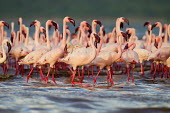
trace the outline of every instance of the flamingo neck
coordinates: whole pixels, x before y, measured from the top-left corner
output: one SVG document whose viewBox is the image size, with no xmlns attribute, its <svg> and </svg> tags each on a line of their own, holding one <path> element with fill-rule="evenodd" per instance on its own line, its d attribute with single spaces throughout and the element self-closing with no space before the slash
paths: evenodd
<svg viewBox="0 0 170 113">
<path fill-rule="evenodd" d="M 162 34 L 162 25 L 160 23 L 159 30 L 159 36 L 163 35 Z"/>
<path fill-rule="evenodd" d="M 39 35 L 39 31 L 40 27 L 39 24 L 37 27 L 36 25 L 35 33 L 35 37 L 34 35 L 35 39 L 35 42 L 36 48 L 39 44 L 38 39 Z"/>
<path fill-rule="evenodd" d="M 63 21 L 63 37 L 62 41 L 61 48 L 64 50 L 66 43 L 66 23 L 67 22 Z"/>
<path fill-rule="evenodd" d="M 96 47 L 94 45 L 94 41 L 93 37 L 90 37 L 90 43 L 92 50 L 92 52 L 90 48 L 90 54 L 91 52 L 90 57 L 87 61 L 87 63 L 89 63 L 93 60 L 95 59 L 97 51 L 96 53 Z"/>
<path fill-rule="evenodd" d="M 119 17 L 116 21 L 116 32 L 117 34 L 120 30 L 120 24 Z"/>
<path fill-rule="evenodd" d="M 92 32 L 96 33 L 96 25 L 93 21 L 92 26 Z"/>
<path fill-rule="evenodd" d="M 101 33 L 99 46 L 97 48 L 97 55 L 98 55 L 102 47 L 104 41 L 103 36 L 103 32 L 99 32 Z"/>
<path fill-rule="evenodd" d="M 27 27 L 27 32 L 25 41 L 24 45 L 27 46 L 28 46 L 29 38 L 29 29 Z"/>
<path fill-rule="evenodd" d="M 11 33 L 15 32 L 14 31 L 14 23 L 12 21 L 11 26 Z"/>
<path fill-rule="evenodd" d="M 164 43 L 168 43 L 168 29 L 166 28 L 164 36 Z"/>
<path fill-rule="evenodd" d="M 85 29 L 81 24 L 80 28 L 81 36 L 80 37 L 79 44 L 82 45 L 83 45 L 83 38 L 84 40 L 86 36 Z"/>
<path fill-rule="evenodd" d="M 50 49 L 51 49 L 49 36 L 49 26 L 48 28 L 49 25 L 47 20 L 46 27 L 46 34 L 47 44 L 47 48 Z"/>
<path fill-rule="evenodd" d="M 70 30 L 67 30 L 68 37 L 66 42 L 68 42 L 66 43 L 70 42 L 71 38 L 70 34 Z"/>
</svg>

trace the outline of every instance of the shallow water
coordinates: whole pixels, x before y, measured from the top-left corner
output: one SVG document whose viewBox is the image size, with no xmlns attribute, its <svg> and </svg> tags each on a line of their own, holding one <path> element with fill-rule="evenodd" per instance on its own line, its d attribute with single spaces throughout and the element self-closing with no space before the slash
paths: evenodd
<svg viewBox="0 0 170 113">
<path fill-rule="evenodd" d="M 69 83 L 65 82 L 69 80 L 69 77 L 62 77 L 56 78 L 57 84 L 53 84 L 50 80 L 47 84 L 38 80 L 40 79 L 35 75 L 30 79 L 29 83 L 25 83 L 25 77 L 18 76 L 12 77 L 7 80 L 0 81 L 0 112 L 4 113 L 5 112 L 12 113 L 31 112 L 35 113 L 40 112 L 44 113 L 49 112 L 56 112 L 54 113 L 60 112 L 64 113 L 69 112 L 73 113 L 78 112 L 76 113 L 85 112 L 95 112 L 108 113 L 112 112 L 121 113 L 131 113 L 135 112 L 140 113 L 166 113 L 170 112 L 170 81 L 167 79 L 161 79 L 157 78 L 154 82 L 149 75 L 149 71 L 145 71 L 145 76 L 140 76 L 138 72 L 135 72 L 135 84 L 129 83 L 126 82 L 127 76 L 125 75 L 115 75 L 113 79 L 115 83 L 115 85 L 111 87 L 106 82 L 106 76 L 102 75 L 97 79 L 97 85 L 89 87 L 81 86 L 77 85 L 73 86 Z M 93 79 L 86 76 L 84 82 L 87 84 L 91 84 Z"/>
</svg>

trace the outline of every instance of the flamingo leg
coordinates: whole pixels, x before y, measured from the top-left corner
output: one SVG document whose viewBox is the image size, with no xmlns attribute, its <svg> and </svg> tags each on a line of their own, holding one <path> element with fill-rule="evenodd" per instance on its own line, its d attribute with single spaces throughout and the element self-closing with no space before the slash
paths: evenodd
<svg viewBox="0 0 170 113">
<path fill-rule="evenodd" d="M 157 63 L 154 71 L 153 77 L 154 81 L 156 77 L 156 72 L 159 67 L 159 65 Z"/>
<path fill-rule="evenodd" d="M 51 67 L 49 67 L 47 75 L 45 79 L 46 83 L 48 83 L 48 78 L 50 74 Z"/>
<path fill-rule="evenodd" d="M 52 73 L 52 80 L 56 85 L 55 76 L 54 78 L 55 74 L 54 75 L 55 71 L 55 68 L 52 68 L 53 72 Z"/>
<path fill-rule="evenodd" d="M 130 80 L 130 66 L 128 65 L 126 66 L 128 78 L 128 83 Z"/>
<path fill-rule="evenodd" d="M 45 81 L 44 77 L 41 66 L 39 69 L 39 70 L 41 78 L 41 79 Z"/>
<path fill-rule="evenodd" d="M 154 62 L 151 62 L 151 69 L 150 73 L 151 75 L 154 71 Z"/>
<path fill-rule="evenodd" d="M 108 70 L 109 78 L 111 85 L 114 85 L 114 83 L 112 79 L 112 77 L 111 70 Z"/>
<path fill-rule="evenodd" d="M 92 68 L 92 78 L 94 75 L 94 66 L 90 67 Z"/>
<path fill-rule="evenodd" d="M 141 75 L 144 75 L 144 68 L 142 63 L 140 63 L 141 71 Z"/>
<path fill-rule="evenodd" d="M 16 72 L 15 70 L 15 75 L 18 75 L 18 67 L 17 60 L 16 60 L 15 64 Z"/>
<path fill-rule="evenodd" d="M 132 83 L 136 82 L 135 81 L 134 76 L 134 67 L 132 67 Z"/>
<path fill-rule="evenodd" d="M 26 82 L 27 84 L 29 79 L 31 75 L 31 74 L 33 71 L 34 67 L 32 67 L 28 75 L 27 74 Z"/>
<path fill-rule="evenodd" d="M 98 77 L 100 73 L 101 69 L 100 68 L 96 76 L 93 81 L 93 86 L 95 84 Z"/>
<path fill-rule="evenodd" d="M 84 79 L 84 66 L 82 66 L 82 70 L 81 81 L 80 82 L 82 83 Z"/>
</svg>

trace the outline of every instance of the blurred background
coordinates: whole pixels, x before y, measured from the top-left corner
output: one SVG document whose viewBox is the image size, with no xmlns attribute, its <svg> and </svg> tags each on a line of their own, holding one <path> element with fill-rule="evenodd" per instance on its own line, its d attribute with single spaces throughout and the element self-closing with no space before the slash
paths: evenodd
<svg viewBox="0 0 170 113">
<path fill-rule="evenodd" d="M 36 19 L 41 21 L 44 24 L 47 19 L 51 19 L 56 21 L 57 22 L 62 24 L 62 20 L 65 16 L 69 16 L 76 20 L 78 26 L 80 21 L 87 20 L 90 24 L 93 19 L 97 19 L 101 21 L 105 25 L 107 25 L 109 30 L 115 26 L 115 22 L 116 18 L 121 17 L 125 17 L 130 20 L 130 25 L 133 27 L 137 26 L 140 30 L 139 26 L 142 26 L 145 21 L 150 21 L 153 23 L 157 21 L 159 21 L 163 23 L 170 23 L 170 1 L 168 0 L 11 0 L 1 0 L 0 15 L 1 13 L 1 20 L 7 20 L 5 21 L 10 22 L 12 21 L 17 22 L 18 17 L 23 17 L 23 21 L 27 23 L 27 22 L 30 23 L 31 21 Z"/>
</svg>

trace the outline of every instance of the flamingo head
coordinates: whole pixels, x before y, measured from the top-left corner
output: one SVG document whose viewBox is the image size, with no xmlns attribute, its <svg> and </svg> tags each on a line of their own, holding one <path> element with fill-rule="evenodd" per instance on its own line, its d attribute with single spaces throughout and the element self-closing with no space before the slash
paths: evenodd
<svg viewBox="0 0 170 113">
<path fill-rule="evenodd" d="M 58 25 L 55 21 L 49 20 L 48 19 L 49 27 L 50 30 L 53 25 L 55 28 L 55 30 L 58 29 Z"/>
<path fill-rule="evenodd" d="M 155 27 L 160 27 L 161 25 L 161 23 L 160 22 L 156 22 L 156 23 L 152 25 L 151 29 L 153 29 Z"/>
<path fill-rule="evenodd" d="M 151 25 L 151 22 L 148 21 L 144 23 L 144 27 L 147 25 Z"/>
<path fill-rule="evenodd" d="M 8 23 L 4 21 L 0 21 L 0 26 L 6 26 L 9 30 L 9 24 Z"/>
<path fill-rule="evenodd" d="M 122 25 L 124 24 L 121 22 L 124 22 L 128 24 L 129 26 L 129 20 L 124 17 L 120 17 L 119 19 Z"/>
<path fill-rule="evenodd" d="M 99 25 L 101 28 L 102 24 L 101 21 L 97 20 L 93 20 L 94 23 Z"/>
<path fill-rule="evenodd" d="M 40 22 L 38 20 L 34 20 L 30 25 L 31 28 L 32 25 L 36 26 L 40 26 Z"/>
<path fill-rule="evenodd" d="M 69 22 L 73 24 L 75 27 L 75 20 L 73 20 L 73 19 L 69 17 L 65 17 L 64 20 L 65 22 Z"/>
</svg>

